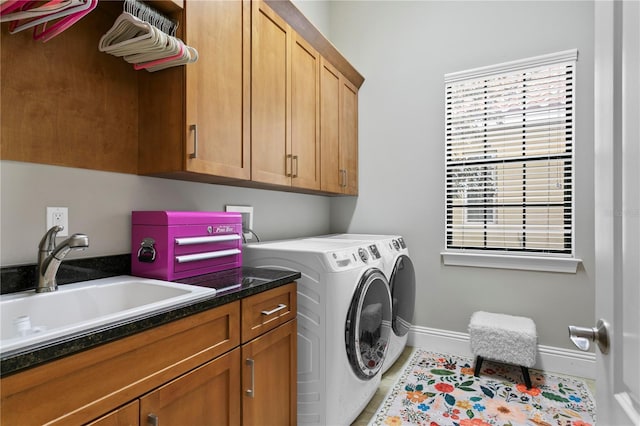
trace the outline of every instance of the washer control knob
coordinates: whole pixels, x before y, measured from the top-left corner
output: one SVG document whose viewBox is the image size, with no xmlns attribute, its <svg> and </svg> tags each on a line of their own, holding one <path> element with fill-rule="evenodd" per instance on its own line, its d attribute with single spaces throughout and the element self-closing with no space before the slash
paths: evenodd
<svg viewBox="0 0 640 426">
<path fill-rule="evenodd" d="M 365 263 L 367 263 L 368 259 L 368 254 L 366 250 L 362 248 L 359 248 L 358 251 L 359 256 L 361 260 Z"/>
<path fill-rule="evenodd" d="M 400 245 L 398 241 L 399 240 L 394 239 L 393 241 L 393 245 L 396 250 L 399 251 L 400 249 Z"/>
</svg>

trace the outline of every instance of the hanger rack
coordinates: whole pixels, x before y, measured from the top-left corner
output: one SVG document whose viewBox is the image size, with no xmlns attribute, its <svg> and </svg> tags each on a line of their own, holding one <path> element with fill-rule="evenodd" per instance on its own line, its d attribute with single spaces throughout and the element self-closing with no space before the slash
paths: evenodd
<svg viewBox="0 0 640 426">
<path fill-rule="evenodd" d="M 175 37 L 178 26 L 178 21 L 173 21 L 148 5 L 137 0 L 123 0 L 123 10 L 144 21 L 152 25 L 153 25 L 167 34 Z"/>
<path fill-rule="evenodd" d="M 118 17 L 111 28 L 101 37 L 98 47 L 100 51 L 119 57 L 132 64 L 136 70 L 144 69 L 150 72 L 159 71 L 168 68 L 193 63 L 198 60 L 198 53 L 196 49 L 187 45 L 175 35 L 179 25 L 151 7 L 138 0 L 123 0 L 123 11 Z"/>
</svg>

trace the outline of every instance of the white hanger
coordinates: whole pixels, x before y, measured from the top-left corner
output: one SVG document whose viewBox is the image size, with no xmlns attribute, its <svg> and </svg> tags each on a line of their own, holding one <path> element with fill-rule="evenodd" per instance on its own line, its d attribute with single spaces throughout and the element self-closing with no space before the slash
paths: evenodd
<svg viewBox="0 0 640 426">
<path fill-rule="evenodd" d="M 124 11 L 116 20 L 110 29 L 101 37 L 98 47 L 100 51 L 120 57 L 133 64 L 135 69 L 146 69 L 150 72 L 156 71 L 170 67 L 195 62 L 198 58 L 198 52 L 193 48 L 186 45 L 179 39 L 169 34 L 165 31 L 175 32 L 176 25 L 152 9 L 133 0 L 124 0 Z"/>
<path fill-rule="evenodd" d="M 90 8 L 91 4 L 91 0 L 77 0 L 73 2 L 73 6 L 67 7 L 63 10 L 53 13 L 47 14 L 31 21 L 21 24 L 17 25 L 14 29 L 10 30 L 10 34 L 14 34 L 23 30 L 54 20 L 79 12 Z"/>
<path fill-rule="evenodd" d="M 186 55 L 183 55 L 183 58 L 179 60 L 173 61 L 170 63 L 162 64 L 146 68 L 148 72 L 153 72 L 176 66 L 183 65 L 190 63 L 196 62 L 198 59 L 198 53 L 196 49 L 190 46 L 185 45 L 186 49 Z"/>
<path fill-rule="evenodd" d="M 123 12 L 118 17 L 112 26 L 101 38 L 98 46 L 99 50 L 119 56 L 116 52 L 127 51 L 127 46 L 141 42 L 148 39 L 152 39 L 158 35 L 154 33 L 152 25 L 139 19 L 127 12 Z"/>
<path fill-rule="evenodd" d="M 78 6 L 84 2 L 81 0 L 62 0 L 61 2 L 55 2 L 51 1 L 33 8 L 26 10 L 20 10 L 20 8 L 12 12 L 0 17 L 0 22 L 5 22 L 24 19 L 30 19 L 48 15 L 53 13 L 62 11 L 70 7 Z"/>
</svg>

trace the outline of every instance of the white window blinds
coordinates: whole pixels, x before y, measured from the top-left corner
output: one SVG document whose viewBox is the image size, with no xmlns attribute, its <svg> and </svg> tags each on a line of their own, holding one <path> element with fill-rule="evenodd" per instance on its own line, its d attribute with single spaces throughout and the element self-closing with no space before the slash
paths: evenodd
<svg viewBox="0 0 640 426">
<path fill-rule="evenodd" d="M 446 99 L 446 245 L 448 250 L 474 250 L 521 254 L 528 253 L 558 255 L 573 255 L 574 129 L 575 70 L 578 50 L 555 54 L 452 74 L 445 75 Z"/>
</svg>

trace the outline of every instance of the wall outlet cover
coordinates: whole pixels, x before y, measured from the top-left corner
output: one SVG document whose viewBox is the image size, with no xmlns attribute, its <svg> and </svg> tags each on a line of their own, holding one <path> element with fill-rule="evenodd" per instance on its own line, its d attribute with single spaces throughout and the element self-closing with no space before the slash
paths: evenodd
<svg viewBox="0 0 640 426">
<path fill-rule="evenodd" d="M 47 230 L 56 225 L 62 226 L 63 230 L 57 233 L 57 237 L 64 237 L 69 235 L 68 211 L 68 207 L 46 207 L 46 230 Z"/>
<path fill-rule="evenodd" d="M 244 231 L 248 229 L 253 230 L 253 207 L 249 206 L 225 205 L 225 211 L 230 212 L 237 212 L 241 213 L 242 217 L 242 225 Z M 244 234 L 245 241 L 246 240 L 252 239 L 252 234 L 249 232 L 244 233 Z"/>
</svg>

